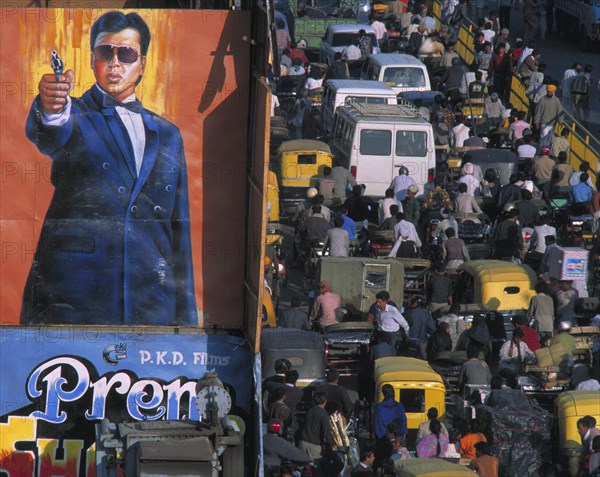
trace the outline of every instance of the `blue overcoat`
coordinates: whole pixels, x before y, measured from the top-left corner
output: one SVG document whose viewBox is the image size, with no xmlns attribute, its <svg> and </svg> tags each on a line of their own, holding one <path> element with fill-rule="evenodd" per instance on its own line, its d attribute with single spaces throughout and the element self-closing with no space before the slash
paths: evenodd
<svg viewBox="0 0 600 477">
<path fill-rule="evenodd" d="M 131 140 L 115 108 L 103 108 L 101 90 L 94 86 L 80 98 L 73 98 L 69 120 L 63 126 L 49 127 L 42 124 L 39 109 L 39 97 L 35 99 L 26 123 L 26 134 L 41 152 L 52 159 L 51 181 L 55 189 L 44 223 L 24 293 L 21 314 L 21 324 L 51 323 L 189 325 L 197 325 L 197 312 L 193 278 L 187 174 L 183 142 L 178 128 L 159 116 L 145 109 L 141 113 L 145 129 L 146 141 L 143 161 L 138 178 Z"/>
</svg>

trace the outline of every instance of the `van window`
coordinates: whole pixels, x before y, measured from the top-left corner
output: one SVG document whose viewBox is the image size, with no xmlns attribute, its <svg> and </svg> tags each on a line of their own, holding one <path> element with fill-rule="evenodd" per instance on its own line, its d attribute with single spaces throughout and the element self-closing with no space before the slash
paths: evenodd
<svg viewBox="0 0 600 477">
<path fill-rule="evenodd" d="M 341 116 L 336 115 L 335 118 L 334 130 L 335 132 L 334 136 L 334 140 L 339 143 L 340 141 L 341 143 L 343 126 L 346 123 L 339 117 Z"/>
<path fill-rule="evenodd" d="M 391 86 L 400 87 L 426 87 L 426 82 L 422 68 L 406 67 L 389 67 L 385 69 L 382 81 Z"/>
<path fill-rule="evenodd" d="M 375 97 L 353 96 L 348 96 L 345 100 L 347 105 L 348 100 L 351 100 L 357 103 L 365 104 L 387 104 L 388 99 L 384 97 Z"/>
<path fill-rule="evenodd" d="M 391 130 L 386 130 L 364 129 L 360 131 L 360 154 L 365 155 L 388 156 L 391 154 Z"/>
<path fill-rule="evenodd" d="M 334 47 L 344 47 L 350 44 L 354 44 L 358 38 L 358 32 L 339 32 L 334 34 L 332 39 L 331 46 Z M 376 37 L 374 33 L 368 33 L 367 35 L 370 37 L 373 45 L 377 46 L 377 41 Z"/>
<path fill-rule="evenodd" d="M 346 123 L 346 128 L 344 132 L 343 141 L 343 145 L 346 150 L 350 149 L 353 137 L 354 129 L 350 123 Z"/>
<path fill-rule="evenodd" d="M 427 133 L 419 131 L 396 131 L 396 139 L 395 152 L 396 156 L 423 157 L 427 156 Z"/>
</svg>

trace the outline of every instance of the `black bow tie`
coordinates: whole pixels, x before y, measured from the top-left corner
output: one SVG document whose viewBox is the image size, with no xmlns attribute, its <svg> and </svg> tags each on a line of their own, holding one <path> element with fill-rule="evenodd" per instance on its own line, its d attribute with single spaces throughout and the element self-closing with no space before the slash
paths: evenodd
<svg viewBox="0 0 600 477">
<path fill-rule="evenodd" d="M 102 103 L 104 109 L 109 109 L 117 107 L 117 106 L 122 107 L 132 112 L 136 113 L 141 114 L 143 109 L 142 103 L 138 100 L 130 101 L 132 102 L 123 103 L 116 100 L 111 96 L 107 94 L 103 94 Z"/>
</svg>

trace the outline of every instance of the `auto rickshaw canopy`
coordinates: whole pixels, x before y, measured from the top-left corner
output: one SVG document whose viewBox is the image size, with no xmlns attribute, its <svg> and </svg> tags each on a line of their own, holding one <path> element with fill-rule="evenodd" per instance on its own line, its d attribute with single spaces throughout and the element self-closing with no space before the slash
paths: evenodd
<svg viewBox="0 0 600 477">
<path fill-rule="evenodd" d="M 320 141 L 309 139 L 296 139 L 283 142 L 279 150 L 280 154 L 291 152 L 307 151 L 322 152 L 326 153 L 331 154 L 331 150 L 328 144 Z"/>
<path fill-rule="evenodd" d="M 329 146 L 325 143 L 320 141 L 305 139 L 299 139 L 297 140 L 290 140 L 282 143 L 279 149 L 280 175 L 279 173 L 281 195 L 284 201 L 297 200 L 304 200 L 305 190 L 310 187 L 318 187 L 318 179 L 323 176 L 323 168 L 327 166 L 332 167 L 333 155 Z"/>
<path fill-rule="evenodd" d="M 394 465 L 396 475 L 400 477 L 473 477 L 474 473 L 473 471 L 462 465 L 451 463 L 442 459 L 432 458 L 417 458 L 419 459 L 397 460 Z"/>
<path fill-rule="evenodd" d="M 442 377 L 434 371 L 427 361 L 414 358 L 402 357 L 386 357 L 375 360 L 374 374 L 376 382 L 387 381 L 413 381 L 444 384 Z"/>
<path fill-rule="evenodd" d="M 555 401 L 555 406 L 556 410 L 554 415 L 558 425 L 559 451 L 563 454 L 567 454 L 571 451 L 577 450 L 581 445 L 581 438 L 577 429 L 577 421 L 582 417 L 589 415 L 600 421 L 600 393 L 597 391 L 567 391 L 559 395 Z"/>
<path fill-rule="evenodd" d="M 473 286 L 473 303 L 479 303 L 488 306 L 490 310 L 517 310 L 528 309 L 531 298 L 536 295 L 534 288 L 537 281 L 535 274 L 529 266 L 517 264 L 511 262 L 496 260 L 472 260 L 460 265 L 459 270 L 472 276 L 474 281 Z"/>
</svg>

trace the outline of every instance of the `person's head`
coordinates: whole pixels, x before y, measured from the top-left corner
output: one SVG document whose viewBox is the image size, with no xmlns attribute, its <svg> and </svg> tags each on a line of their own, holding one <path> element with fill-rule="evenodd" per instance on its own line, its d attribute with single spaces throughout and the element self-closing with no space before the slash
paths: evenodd
<svg viewBox="0 0 600 477">
<path fill-rule="evenodd" d="M 324 407 L 327 401 L 326 394 L 323 392 L 315 392 L 313 398 L 313 404 L 319 406 Z"/>
<path fill-rule="evenodd" d="M 319 205 L 313 205 L 311 209 L 313 214 L 321 214 L 321 206 Z"/>
<path fill-rule="evenodd" d="M 527 319 L 526 315 L 520 314 L 518 314 L 513 316 L 512 321 L 513 325 L 516 327 L 522 326 L 523 325 L 527 325 Z"/>
<path fill-rule="evenodd" d="M 483 455 L 489 454 L 489 448 L 487 442 L 486 442 L 480 441 L 482 442 L 479 442 L 474 445 L 477 457 L 481 457 Z"/>
<path fill-rule="evenodd" d="M 299 57 L 295 57 L 294 59 L 293 57 L 292 64 L 295 66 L 302 66 L 302 59 Z"/>
<path fill-rule="evenodd" d="M 583 437 L 588 431 L 590 429 L 595 427 L 596 425 L 596 419 L 589 415 L 586 415 L 578 420 L 576 426 L 577 424 L 577 429 L 579 434 Z"/>
<path fill-rule="evenodd" d="M 375 458 L 373 449 L 370 447 L 366 447 L 361 450 L 360 457 L 360 461 L 365 464 L 370 466 L 373 462 Z"/>
<path fill-rule="evenodd" d="M 451 61 L 451 65 L 455 67 L 460 67 L 461 63 L 461 59 L 458 57 L 453 57 Z"/>
<path fill-rule="evenodd" d="M 519 328 L 518 328 L 514 330 L 513 335 L 513 341 L 516 343 L 520 343 L 523 339 L 525 335 L 523 330 Z"/>
<path fill-rule="evenodd" d="M 390 214 L 393 217 L 395 217 L 399 211 L 399 206 L 395 204 L 391 204 L 389 208 Z"/>
<path fill-rule="evenodd" d="M 333 220 L 334 227 L 339 228 L 340 228 L 343 226 L 344 222 L 343 218 L 341 216 L 337 215 L 336 215 Z"/>
<path fill-rule="evenodd" d="M 295 385 L 299 378 L 299 373 L 298 371 L 294 369 L 289 371 L 285 373 L 285 380 L 286 384 L 290 384 L 295 386 Z"/>
<path fill-rule="evenodd" d="M 343 56 L 341 52 L 337 51 L 339 52 L 335 52 L 334 57 L 334 61 L 338 61 L 342 60 Z"/>
<path fill-rule="evenodd" d="M 330 176 L 332 172 L 332 168 L 329 166 L 325 166 L 323 169 L 323 173 L 324 177 L 328 177 Z"/>
<path fill-rule="evenodd" d="M 567 162 L 567 154 L 565 151 L 561 151 L 558 156 L 558 159 L 559 163 L 563 164 Z"/>
<path fill-rule="evenodd" d="M 286 396 L 286 392 L 285 387 L 279 387 L 275 388 L 272 394 L 273 400 L 279 402 L 283 401 L 284 400 Z"/>
<path fill-rule="evenodd" d="M 366 35 L 366 31 L 364 29 L 360 29 L 357 36 L 362 37 Z"/>
<path fill-rule="evenodd" d="M 528 145 L 531 145 L 533 142 L 534 138 L 532 134 L 526 134 L 528 135 L 523 135 L 523 142 Z"/>
<path fill-rule="evenodd" d="M 468 187 L 466 183 L 462 182 L 458 184 L 458 189 L 459 193 L 465 193 L 468 191 Z"/>
<path fill-rule="evenodd" d="M 592 65 L 591 64 L 587 64 L 584 68 L 584 73 L 591 73 L 593 69 Z"/>
<path fill-rule="evenodd" d="M 409 175 L 409 171 L 407 167 L 403 166 L 400 166 L 398 170 L 398 175 Z"/>
<path fill-rule="evenodd" d="M 521 196 L 522 200 L 528 201 L 532 199 L 533 197 L 532 193 L 527 189 L 522 189 L 521 192 Z"/>
<path fill-rule="evenodd" d="M 291 370 L 292 366 L 291 362 L 289 360 L 285 359 L 279 359 L 275 361 L 274 368 L 276 374 L 285 374 L 289 371 Z"/>
<path fill-rule="evenodd" d="M 133 94 L 137 85 L 141 81 L 146 65 L 146 58 L 151 37 L 150 31 L 145 21 L 136 13 L 125 14 L 119 11 L 109 11 L 96 20 L 92 26 L 90 37 L 91 55 L 91 65 L 98 85 L 106 92 L 118 100 L 122 101 Z"/>
<path fill-rule="evenodd" d="M 582 172 L 586 173 L 589 171 L 590 167 L 590 166 L 589 162 L 585 161 L 582 161 L 579 166 L 579 171 Z"/>
<path fill-rule="evenodd" d="M 394 196 L 394 189 L 386 189 L 385 194 L 385 198 L 393 198 Z"/>
<path fill-rule="evenodd" d="M 418 32 L 422 34 L 423 34 L 425 30 L 425 26 L 422 24 L 421 23 L 418 27 Z"/>
<path fill-rule="evenodd" d="M 483 33 L 479 32 L 480 33 L 477 33 L 475 38 L 477 43 L 484 43 L 485 41 L 485 35 Z"/>
<path fill-rule="evenodd" d="M 393 386 L 389 384 L 384 384 L 382 388 L 382 393 L 384 397 L 384 399 L 394 399 L 395 397 L 395 392 Z"/>
<path fill-rule="evenodd" d="M 362 187 L 359 185 L 354 185 L 352 189 L 352 194 L 357 197 L 359 197 L 362 193 Z"/>
<path fill-rule="evenodd" d="M 437 275 L 444 275 L 446 271 L 445 266 L 442 264 L 437 264 L 434 268 L 434 273 Z"/>
<path fill-rule="evenodd" d="M 438 330 L 441 332 L 450 334 L 450 325 L 449 323 L 444 321 L 440 321 L 439 323 L 438 321 Z"/>
<path fill-rule="evenodd" d="M 579 179 L 581 183 L 587 183 L 588 179 L 589 181 L 589 175 L 585 172 L 581 174 Z"/>
<path fill-rule="evenodd" d="M 474 359 L 479 357 L 480 350 L 479 346 L 473 344 L 468 346 L 467 351 L 467 358 L 470 359 Z"/>
<path fill-rule="evenodd" d="M 475 72 L 475 77 L 476 81 L 480 82 L 482 80 L 483 74 L 482 72 L 478 70 L 479 71 Z"/>
<path fill-rule="evenodd" d="M 302 301 L 299 297 L 295 296 L 291 298 L 291 307 L 293 308 L 297 308 L 301 306 Z"/>
<path fill-rule="evenodd" d="M 324 294 L 328 292 L 331 292 L 331 287 L 330 283 L 326 280 L 321 280 L 319 286 L 321 294 Z"/>
<path fill-rule="evenodd" d="M 288 56 L 292 53 L 291 52 L 289 48 L 285 48 L 282 52 L 282 55 L 284 56 Z"/>
<path fill-rule="evenodd" d="M 527 113 L 524 111 L 518 111 L 517 114 L 517 119 L 520 121 L 524 121 L 526 118 Z"/>
<path fill-rule="evenodd" d="M 546 246 L 557 243 L 556 242 L 556 237 L 553 235 L 546 235 L 545 238 L 545 242 Z"/>
<path fill-rule="evenodd" d="M 385 291 L 378 292 L 376 295 L 376 303 L 379 309 L 384 311 L 390 298 L 390 296 L 389 292 Z"/>
<path fill-rule="evenodd" d="M 327 373 L 327 382 L 330 383 L 335 384 L 338 382 L 339 378 L 339 372 L 337 368 L 338 367 L 333 366 L 331 367 L 330 367 Z"/>
<path fill-rule="evenodd" d="M 495 169 L 491 168 L 487 168 L 484 174 L 484 180 L 489 183 L 494 183 L 497 177 Z M 465 191 L 466 189 L 466 183 L 465 185 Z"/>
<path fill-rule="evenodd" d="M 342 215 L 346 215 L 348 212 L 348 207 L 346 204 L 342 204 L 338 209 L 339 214 Z"/>
<path fill-rule="evenodd" d="M 407 188 L 407 196 L 411 199 L 413 199 L 415 197 L 419 190 L 418 186 L 417 186 L 413 184 Z"/>
<path fill-rule="evenodd" d="M 324 202 L 324 197 L 322 194 L 318 193 L 311 199 L 313 206 L 316 205 L 321 206 Z"/>
<path fill-rule="evenodd" d="M 428 409 L 427 413 L 427 417 L 429 420 L 433 419 L 437 419 L 439 415 L 439 412 L 437 408 L 436 407 L 432 407 Z"/>
<path fill-rule="evenodd" d="M 552 84 L 548 84 L 546 88 L 547 96 L 549 97 L 553 97 L 557 89 L 557 87 L 556 86 Z"/>
<path fill-rule="evenodd" d="M 484 51 L 487 53 L 491 52 L 492 48 L 492 46 L 491 42 L 487 41 L 484 44 Z"/>
<path fill-rule="evenodd" d="M 445 230 L 446 237 L 450 239 L 456 236 L 456 232 L 454 228 L 450 227 Z"/>
</svg>

